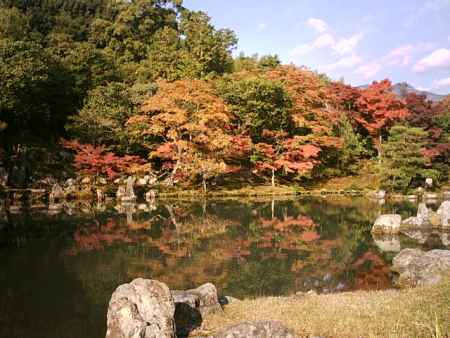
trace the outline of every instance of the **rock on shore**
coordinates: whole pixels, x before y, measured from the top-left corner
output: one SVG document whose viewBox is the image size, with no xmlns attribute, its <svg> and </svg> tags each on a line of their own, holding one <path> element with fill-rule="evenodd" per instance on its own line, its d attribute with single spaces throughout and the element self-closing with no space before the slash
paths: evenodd
<svg viewBox="0 0 450 338">
<path fill-rule="evenodd" d="M 398 278 L 396 282 L 399 287 L 412 287 L 424 285 L 430 285 L 437 284 L 441 279 L 443 273 L 450 270 L 450 250 L 433 250 L 426 252 L 416 249 L 403 249 L 393 260 L 392 270 L 399 274 Z"/>
<path fill-rule="evenodd" d="M 111 298 L 108 309 L 107 320 L 107 329 L 106 338 L 175 338 L 175 323 L 174 319 L 175 305 L 169 289 L 165 284 L 157 281 L 138 278 L 127 284 L 123 284 L 116 289 Z"/>
<path fill-rule="evenodd" d="M 107 317 L 107 329 L 106 338 L 168 338 L 187 337 L 192 330 L 200 326 L 205 316 L 222 310 L 216 288 L 213 284 L 207 283 L 195 289 L 184 291 L 175 290 L 170 291 L 166 284 L 157 281 L 138 278 L 129 283 L 119 286 L 112 295 L 109 305 Z M 293 338 L 297 337 L 292 331 L 276 321 L 247 321 L 224 329 L 209 338 L 271 338 Z"/>
</svg>

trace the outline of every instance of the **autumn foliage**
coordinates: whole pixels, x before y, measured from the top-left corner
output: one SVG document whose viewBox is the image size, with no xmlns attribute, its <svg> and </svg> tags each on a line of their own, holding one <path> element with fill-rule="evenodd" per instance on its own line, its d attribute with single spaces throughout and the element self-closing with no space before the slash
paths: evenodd
<svg viewBox="0 0 450 338">
<path fill-rule="evenodd" d="M 142 100 L 128 119 L 122 132 L 140 152 L 148 154 L 147 161 L 166 185 L 201 185 L 205 191 L 210 183 L 225 182 L 241 177 L 252 178 L 261 181 L 270 180 L 273 186 L 278 182 L 296 181 L 301 182 L 314 178 L 326 178 L 331 175 L 348 174 L 363 157 L 370 158 L 371 154 L 377 153 L 382 156 L 382 143 L 388 140 L 391 126 L 401 123 L 424 129 L 429 136 L 429 142 L 424 143 L 421 154 L 429 167 L 436 159 L 444 163 L 450 148 L 445 138 L 449 131 L 441 126 L 445 123 L 446 101 L 437 106 L 422 96 L 413 94 L 400 98 L 391 91 L 391 81 L 375 82 L 364 88 L 356 88 L 340 82 L 335 82 L 304 68 L 277 65 L 273 67 L 259 67 L 234 73 L 221 79 L 209 80 L 180 80 L 172 82 L 165 80 L 157 80 L 154 92 Z M 128 171 L 135 163 L 142 164 L 141 156 L 117 156 L 101 146 L 82 145 L 75 141 L 66 141 L 64 146 L 76 152 L 75 167 L 86 174 L 106 174 L 109 178 Z"/>
<path fill-rule="evenodd" d="M 142 159 L 137 156 L 132 156 L 128 155 L 122 156 L 118 156 L 111 152 L 107 152 L 104 146 L 96 146 L 89 144 L 81 144 L 76 140 L 68 141 L 63 139 L 62 144 L 65 148 L 75 152 L 74 163 L 75 168 L 79 170 L 82 174 L 99 176 L 100 175 L 105 175 L 109 178 L 114 178 L 120 173 L 126 172 L 132 169 L 133 167 L 143 163 Z"/>
</svg>

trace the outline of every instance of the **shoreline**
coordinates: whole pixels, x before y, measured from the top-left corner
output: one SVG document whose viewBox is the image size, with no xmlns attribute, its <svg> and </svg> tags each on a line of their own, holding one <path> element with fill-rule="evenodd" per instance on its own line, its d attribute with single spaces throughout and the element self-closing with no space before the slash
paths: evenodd
<svg viewBox="0 0 450 338">
<path fill-rule="evenodd" d="M 292 329 L 301 337 L 430 337 L 444 337 L 450 333 L 450 323 L 448 319 L 450 315 L 450 274 L 443 281 L 436 285 L 419 287 L 407 289 L 390 289 L 378 291 L 350 291 L 328 294 L 306 294 L 299 296 L 275 297 L 260 297 L 235 301 L 226 306 L 223 313 L 210 315 L 202 322 L 202 327 L 191 333 L 190 337 L 201 337 L 216 332 L 224 327 L 246 321 L 275 320 Z"/>
</svg>

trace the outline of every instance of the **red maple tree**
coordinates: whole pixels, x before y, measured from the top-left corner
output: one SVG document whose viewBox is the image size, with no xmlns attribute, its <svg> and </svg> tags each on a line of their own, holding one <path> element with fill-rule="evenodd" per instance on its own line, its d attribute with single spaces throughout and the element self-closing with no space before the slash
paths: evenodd
<svg viewBox="0 0 450 338">
<path fill-rule="evenodd" d="M 74 165 L 81 173 L 88 175 L 105 175 L 110 179 L 115 177 L 121 173 L 131 170 L 133 166 L 140 165 L 144 162 L 140 157 L 127 155 L 123 156 L 119 156 L 111 152 L 107 152 L 105 146 L 95 146 L 91 144 L 82 144 L 77 141 L 79 140 L 62 140 L 61 142 L 64 147 L 75 152 Z"/>
<path fill-rule="evenodd" d="M 392 85 L 390 81 L 386 79 L 380 82 L 374 82 L 365 89 L 361 90 L 361 94 L 356 102 L 356 106 L 357 110 L 354 115 L 354 120 L 366 129 L 369 134 L 372 138 L 379 155 L 381 155 L 381 151 L 382 133 L 395 122 L 409 116 L 409 113 L 405 106 L 404 102 L 398 99 L 396 95 L 391 90 Z"/>
</svg>

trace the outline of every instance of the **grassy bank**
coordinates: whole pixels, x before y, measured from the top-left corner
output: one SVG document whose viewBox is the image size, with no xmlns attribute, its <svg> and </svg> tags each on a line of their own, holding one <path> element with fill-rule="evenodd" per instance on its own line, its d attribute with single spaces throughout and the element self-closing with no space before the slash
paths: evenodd
<svg viewBox="0 0 450 338">
<path fill-rule="evenodd" d="M 332 194 L 355 195 L 362 195 L 365 193 L 361 190 L 347 189 L 334 189 L 330 187 L 329 189 L 306 189 L 295 186 L 278 186 L 274 187 L 268 186 L 249 186 L 244 188 L 232 189 L 226 189 L 226 188 L 208 191 L 206 194 L 200 190 L 179 190 L 167 192 L 166 190 L 158 193 L 158 197 L 198 197 L 199 195 L 203 196 L 216 197 L 250 196 L 282 196 L 305 195 L 321 195 Z"/>
<path fill-rule="evenodd" d="M 323 295 L 307 295 L 299 297 L 273 297 L 261 298 L 233 303 L 225 307 L 224 313 L 213 315 L 205 319 L 201 328 L 192 334 L 192 336 L 208 334 L 214 332 L 220 328 L 246 320 L 279 320 L 303 337 L 315 336 L 332 337 L 448 337 L 450 333 L 450 277 L 443 282 L 436 286 L 403 290 L 371 291 L 362 291 Z"/>
</svg>

